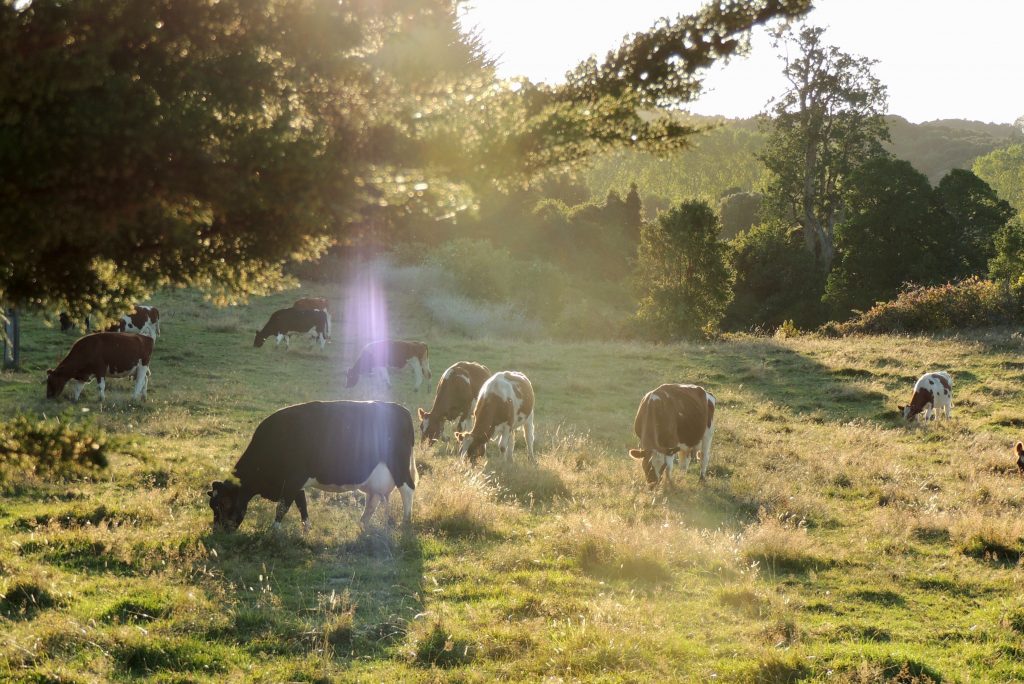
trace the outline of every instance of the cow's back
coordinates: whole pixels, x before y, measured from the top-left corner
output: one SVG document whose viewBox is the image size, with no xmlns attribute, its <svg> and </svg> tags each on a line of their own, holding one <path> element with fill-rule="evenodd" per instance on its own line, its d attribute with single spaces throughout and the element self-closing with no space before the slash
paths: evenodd
<svg viewBox="0 0 1024 684">
<path fill-rule="evenodd" d="M 366 482 L 375 467 L 382 463 L 387 467 L 396 485 L 406 484 L 415 487 L 410 468 L 414 437 L 411 415 L 403 406 L 389 402 L 334 401 L 299 404 L 281 409 L 264 420 L 257 428 L 249 445 L 235 467 L 235 476 L 263 496 L 274 499 L 281 495 L 282 489 L 300 487 L 311 477 L 323 484 L 350 485 Z"/>
<path fill-rule="evenodd" d="M 634 424 L 635 431 L 640 440 L 642 449 L 666 452 L 682 444 L 692 447 L 701 442 L 708 425 L 708 396 L 704 389 L 695 385 L 665 384 L 648 393 L 642 400 Z"/>
<path fill-rule="evenodd" d="M 85 336 L 76 341 L 67 355 L 56 370 L 61 371 L 69 368 L 73 371 L 87 367 L 95 367 L 101 370 L 108 369 L 114 373 L 132 370 L 141 360 L 144 365 L 149 365 L 153 348 L 153 340 L 149 337 L 132 333 L 108 332 L 97 332 Z"/>
</svg>

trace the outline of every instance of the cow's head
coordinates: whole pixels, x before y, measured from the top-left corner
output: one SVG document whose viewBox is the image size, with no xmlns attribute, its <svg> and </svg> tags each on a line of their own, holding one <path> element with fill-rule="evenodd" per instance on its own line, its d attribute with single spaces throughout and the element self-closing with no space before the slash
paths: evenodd
<svg viewBox="0 0 1024 684">
<path fill-rule="evenodd" d="M 917 408 L 912 405 L 899 405 L 898 409 L 901 415 L 905 420 L 910 421 L 914 420 L 916 417 L 922 410 L 921 408 Z"/>
<path fill-rule="evenodd" d="M 266 338 L 260 330 L 256 335 L 254 341 L 254 347 L 258 348 L 262 347 Z"/>
<path fill-rule="evenodd" d="M 1016 462 L 1018 467 L 1021 472 L 1024 472 L 1024 443 L 1018 441 L 1015 446 L 1015 451 L 1017 458 Z"/>
<path fill-rule="evenodd" d="M 57 373 L 54 369 L 48 369 L 46 381 L 46 398 L 50 399 L 54 399 L 58 398 L 67 383 L 68 378 L 62 374 Z"/>
<path fill-rule="evenodd" d="M 634 459 L 640 461 L 644 473 L 645 479 L 650 489 L 655 489 L 666 472 L 675 461 L 675 454 L 665 454 L 654 450 L 636 449 L 629 449 L 629 455 Z"/>
<path fill-rule="evenodd" d="M 209 503 L 214 515 L 213 526 L 215 531 L 219 529 L 230 533 L 239 527 L 246 514 L 248 500 L 243 497 L 240 486 L 236 483 L 216 481 L 212 484 L 212 488 L 208 491 Z"/>
<path fill-rule="evenodd" d="M 350 389 L 356 386 L 358 382 L 359 378 L 359 374 L 358 369 L 354 366 L 347 371 L 347 378 L 345 387 Z"/>
<path fill-rule="evenodd" d="M 480 437 L 476 436 L 471 432 L 455 432 L 455 437 L 459 446 L 459 455 L 468 458 L 473 465 L 478 459 L 484 455 L 487 440 Z"/>
<path fill-rule="evenodd" d="M 432 419 L 431 413 L 419 407 L 418 414 L 420 421 L 419 429 L 421 437 L 421 442 L 425 442 L 429 445 L 433 445 L 441 436 L 443 425 L 443 421 L 438 419 Z"/>
</svg>

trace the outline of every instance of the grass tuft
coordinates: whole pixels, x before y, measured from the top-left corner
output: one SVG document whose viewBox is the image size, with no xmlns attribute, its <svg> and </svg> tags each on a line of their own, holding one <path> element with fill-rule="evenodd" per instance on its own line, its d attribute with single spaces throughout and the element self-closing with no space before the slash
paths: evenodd
<svg viewBox="0 0 1024 684">
<path fill-rule="evenodd" d="M 422 666 L 430 666 L 442 668 L 449 668 L 463 666 L 473 662 L 476 647 L 470 640 L 451 634 L 441 622 L 435 622 L 427 633 L 417 641 L 415 648 L 414 662 Z"/>
<path fill-rule="evenodd" d="M 33 617 L 40 611 L 61 605 L 61 600 L 44 586 L 39 583 L 29 580 L 23 580 L 14 583 L 7 587 L 0 596 L 0 615 L 14 619 L 29 619 Z"/>
</svg>

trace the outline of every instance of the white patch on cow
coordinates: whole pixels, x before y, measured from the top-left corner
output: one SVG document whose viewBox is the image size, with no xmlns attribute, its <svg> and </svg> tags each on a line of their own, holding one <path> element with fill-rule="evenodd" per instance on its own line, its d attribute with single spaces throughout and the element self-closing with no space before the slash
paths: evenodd
<svg viewBox="0 0 1024 684">
<path fill-rule="evenodd" d="M 361 521 L 366 524 L 379 504 L 386 501 L 391 492 L 395 489 L 396 485 L 387 466 L 382 463 L 378 463 L 365 481 L 359 484 L 339 485 L 322 483 L 312 477 L 305 483 L 304 488 L 311 487 L 330 492 L 345 492 L 358 490 L 366 494 L 366 500 Z M 413 490 L 409 489 L 408 500 L 404 490 L 402 495 L 407 519 L 411 512 Z M 403 485 L 402 490 L 407 489 L 408 485 Z"/>
<path fill-rule="evenodd" d="M 438 384 L 444 384 L 449 378 L 457 370 L 453 365 L 445 370 L 440 379 Z"/>
<path fill-rule="evenodd" d="M 78 401 L 84 389 L 86 383 L 79 381 L 76 379 L 72 379 L 68 381 L 72 386 L 73 401 L 77 402 Z"/>
<path fill-rule="evenodd" d="M 528 416 L 522 413 L 523 400 L 516 394 L 512 383 L 504 375 L 509 371 L 503 371 L 492 375 L 482 386 L 473 405 L 474 411 L 477 403 L 486 395 L 495 395 L 503 401 L 511 401 L 513 410 L 513 424 L 509 425 L 508 421 L 494 425 L 492 440 L 497 438 L 499 448 L 507 459 L 511 459 L 513 455 L 515 438 L 514 434 L 516 429 L 522 428 L 527 443 L 528 455 L 534 460 L 534 439 L 535 433 L 533 411 Z M 468 449 L 464 444 L 460 453 L 465 454 Z"/>
<path fill-rule="evenodd" d="M 414 495 L 414 490 L 407 484 L 403 484 L 399 489 L 403 503 L 403 519 L 408 523 L 411 519 Z"/>
<path fill-rule="evenodd" d="M 99 398 L 102 403 L 105 399 L 105 378 L 99 378 L 97 385 L 98 389 Z"/>
<path fill-rule="evenodd" d="M 148 366 L 144 365 L 140 360 L 135 370 L 136 382 L 135 389 L 133 395 L 133 399 L 138 400 L 147 398 L 148 388 L 148 383 L 151 372 Z"/>
<path fill-rule="evenodd" d="M 420 360 L 416 357 L 411 357 L 409 362 L 413 370 L 415 381 L 414 389 L 418 391 L 424 379 L 424 372 Z"/>
</svg>

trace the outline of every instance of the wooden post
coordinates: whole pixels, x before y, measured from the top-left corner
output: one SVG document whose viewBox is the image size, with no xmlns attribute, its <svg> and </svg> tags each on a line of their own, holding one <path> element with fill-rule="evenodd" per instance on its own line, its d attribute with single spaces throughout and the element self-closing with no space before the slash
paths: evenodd
<svg viewBox="0 0 1024 684">
<path fill-rule="evenodd" d="M 5 337 L 3 347 L 3 368 L 18 370 L 20 367 L 20 321 L 19 312 L 16 307 L 8 307 L 7 312 L 8 322 L 5 327 Z"/>
</svg>

